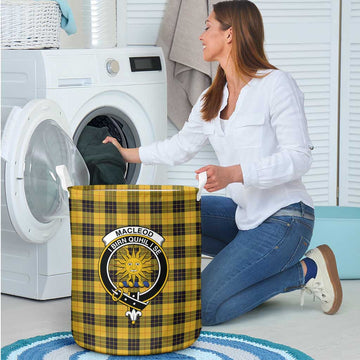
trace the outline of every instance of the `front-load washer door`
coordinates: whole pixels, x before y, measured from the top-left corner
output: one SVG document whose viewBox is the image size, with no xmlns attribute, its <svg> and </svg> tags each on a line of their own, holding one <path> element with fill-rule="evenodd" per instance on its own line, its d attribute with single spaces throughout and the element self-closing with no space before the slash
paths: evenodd
<svg viewBox="0 0 360 360">
<path fill-rule="evenodd" d="M 5 189 L 7 206 L 12 223 L 17 233 L 26 241 L 37 243 L 47 242 L 56 232 L 64 218 L 68 216 L 68 197 L 66 185 L 89 185 L 89 174 L 84 161 L 69 135 L 70 131 L 69 125 L 60 108 L 55 102 L 45 99 L 41 100 L 32 100 L 22 108 L 14 107 L 7 120 L 2 138 L 2 156 L 5 161 Z"/>
</svg>

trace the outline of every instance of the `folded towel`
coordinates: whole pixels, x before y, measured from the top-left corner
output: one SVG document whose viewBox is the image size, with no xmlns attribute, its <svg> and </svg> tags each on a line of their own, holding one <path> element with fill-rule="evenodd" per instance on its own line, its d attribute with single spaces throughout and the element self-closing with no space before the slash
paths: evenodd
<svg viewBox="0 0 360 360">
<path fill-rule="evenodd" d="M 52 0 L 55 1 L 59 4 L 59 6 L 62 14 L 61 19 L 61 28 L 65 30 L 68 35 L 70 35 L 76 33 L 77 31 L 75 20 L 71 9 L 67 1 L 68 0 Z"/>
</svg>

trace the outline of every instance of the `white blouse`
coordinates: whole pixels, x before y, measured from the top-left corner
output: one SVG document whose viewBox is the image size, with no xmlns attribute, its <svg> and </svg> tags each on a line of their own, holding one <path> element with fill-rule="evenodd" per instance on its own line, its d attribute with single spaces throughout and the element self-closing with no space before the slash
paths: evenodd
<svg viewBox="0 0 360 360">
<path fill-rule="evenodd" d="M 162 164 L 175 165 L 188 161 L 197 153 L 208 139 L 215 151 L 221 166 L 241 165 L 244 183 L 232 183 L 227 186 L 227 193 L 237 205 L 236 222 L 239 229 L 245 230 L 255 228 L 279 209 L 293 203 L 301 201 L 313 208 L 313 203 L 300 178 L 310 169 L 312 159 L 310 150 L 313 148 L 308 134 L 307 123 L 304 112 L 304 100 L 303 95 L 292 77 L 281 70 L 266 70 L 269 74 L 262 78 L 253 78 L 240 92 L 235 109 L 224 128 L 221 124 L 220 113 L 227 103 L 228 95 L 227 85 L 224 87 L 222 104 L 218 116 L 207 123 L 202 119 L 200 110 L 202 94 L 193 108 L 188 120 L 180 131 L 171 138 L 139 148 L 140 160 L 145 164 Z"/>
</svg>

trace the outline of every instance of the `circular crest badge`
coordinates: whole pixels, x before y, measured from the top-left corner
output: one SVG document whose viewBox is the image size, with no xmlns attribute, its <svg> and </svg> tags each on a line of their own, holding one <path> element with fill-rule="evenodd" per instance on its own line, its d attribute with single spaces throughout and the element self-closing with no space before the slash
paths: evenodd
<svg viewBox="0 0 360 360">
<path fill-rule="evenodd" d="M 99 266 L 99 274 L 102 285 L 115 302 L 119 302 L 127 306 L 128 310 L 125 315 L 129 317 L 133 324 L 142 314 L 142 310 L 149 304 L 150 300 L 156 297 L 164 287 L 168 277 L 169 271 L 168 261 L 162 245 L 165 240 L 162 236 L 150 229 L 138 226 L 129 226 L 116 229 L 102 238 L 105 245 L 105 247 L 100 257 Z"/>
</svg>

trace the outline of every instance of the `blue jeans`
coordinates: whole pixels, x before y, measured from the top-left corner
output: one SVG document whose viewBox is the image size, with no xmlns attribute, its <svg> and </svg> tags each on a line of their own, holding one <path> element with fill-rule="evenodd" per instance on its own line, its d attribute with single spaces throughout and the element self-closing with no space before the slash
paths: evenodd
<svg viewBox="0 0 360 360">
<path fill-rule="evenodd" d="M 304 285 L 304 276 L 300 260 L 305 253 L 309 245 L 313 230 L 314 220 L 308 218 L 314 215 L 313 209 L 300 202 L 287 206 L 284 210 L 297 211 L 296 216 L 289 215 L 283 216 L 272 215 L 256 228 L 249 230 L 239 230 L 235 223 L 235 216 L 236 204 L 229 198 L 217 196 L 205 196 L 201 198 L 202 240 L 202 253 L 215 257 L 202 272 L 202 325 L 214 325 L 227 321 L 251 310 L 277 294 L 294 290 L 300 288 Z"/>
</svg>

